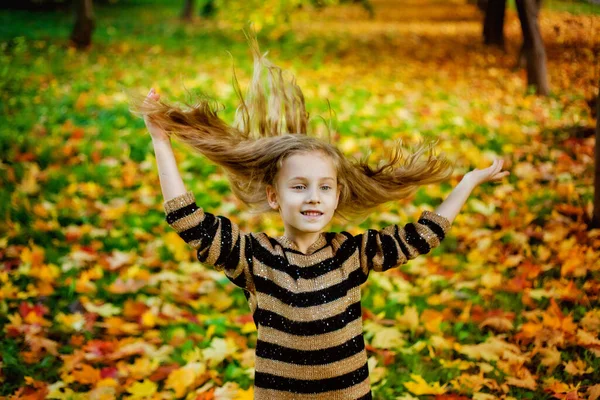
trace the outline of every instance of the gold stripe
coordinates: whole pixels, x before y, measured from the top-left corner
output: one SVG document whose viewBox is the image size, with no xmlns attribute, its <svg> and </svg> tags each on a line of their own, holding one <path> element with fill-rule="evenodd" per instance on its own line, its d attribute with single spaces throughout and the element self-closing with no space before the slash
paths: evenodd
<svg viewBox="0 0 600 400">
<path fill-rule="evenodd" d="M 267 359 L 257 356 L 255 363 L 255 371 L 258 372 L 268 373 L 287 378 L 306 380 L 311 380 L 326 379 L 343 375 L 357 370 L 367 362 L 366 352 L 362 351 L 345 359 L 326 364 L 318 365 L 298 365 L 276 360 Z"/>
<path fill-rule="evenodd" d="M 349 289 L 346 295 L 328 303 L 307 307 L 296 307 L 288 305 L 275 297 L 265 293 L 257 292 L 258 300 L 261 309 L 271 311 L 291 320 L 302 322 L 308 322 L 328 318 L 339 314 L 345 310 L 348 306 L 357 302 L 361 299 L 360 286 Z"/>
<path fill-rule="evenodd" d="M 288 260 L 291 264 L 296 265 L 301 267 L 313 265 L 333 257 L 332 247 L 329 246 L 318 252 L 309 255 L 293 253 L 294 252 L 287 252 L 287 256 Z"/>
<path fill-rule="evenodd" d="M 384 231 L 386 231 L 390 235 L 393 240 L 394 245 L 395 244 L 398 255 L 398 260 L 397 265 L 401 265 L 406 263 L 408 260 L 407 256 L 404 254 L 400 246 L 400 245 L 396 239 L 394 234 L 395 232 L 395 225 L 393 225 L 385 228 Z"/>
<path fill-rule="evenodd" d="M 270 252 L 271 254 L 283 257 L 284 256 L 283 251 L 279 248 L 273 248 L 273 247 L 268 239 L 267 235 L 263 233 L 259 233 L 259 234 L 254 235 L 255 240 L 266 250 Z"/>
<path fill-rule="evenodd" d="M 444 233 L 447 233 L 451 226 L 451 222 L 445 217 L 437 213 L 430 211 L 427 210 L 423 211 L 419 219 L 421 218 L 428 219 L 438 224 L 443 229 Z"/>
<path fill-rule="evenodd" d="M 200 245 L 201 247 L 202 239 L 197 239 L 190 241 L 188 244 L 192 247 L 196 249 L 199 249 Z"/>
<path fill-rule="evenodd" d="M 295 279 L 285 272 L 275 269 L 265 264 L 258 260 L 254 259 L 254 274 L 272 281 L 294 293 L 307 293 L 331 287 L 344 281 L 352 271 L 359 267 L 354 257 L 351 257 L 342 264 L 341 268 L 337 268 L 318 277 L 311 279 L 307 279 L 301 278 Z"/>
<path fill-rule="evenodd" d="M 235 226 L 232 233 L 232 250 L 238 241 L 240 242 L 240 251 L 236 269 L 232 273 L 226 272 L 226 273 L 230 278 L 235 279 L 242 273 L 246 271 L 246 280 L 248 283 L 248 278 L 250 274 L 247 261 L 245 257 L 245 240 L 247 240 L 244 235 L 240 235 L 238 226 L 232 223 L 232 226 Z"/>
<path fill-rule="evenodd" d="M 173 222 L 171 225 L 176 232 L 180 233 L 186 230 L 199 225 L 204 220 L 205 216 L 204 212 L 202 208 L 198 208 L 192 213 Z"/>
<path fill-rule="evenodd" d="M 437 236 L 428 226 L 417 223 L 414 223 L 417 232 L 422 238 L 426 240 L 430 247 L 432 249 L 440 244 L 439 238 Z"/>
<path fill-rule="evenodd" d="M 186 206 L 195 203 L 195 197 L 193 192 L 187 190 L 187 192 L 165 202 L 163 202 L 163 206 L 166 214 L 170 213 Z"/>
<path fill-rule="evenodd" d="M 338 330 L 322 334 L 309 336 L 303 336 L 295 335 L 280 331 L 263 325 L 259 325 L 258 330 L 258 339 L 262 341 L 276 344 L 285 347 L 298 350 L 312 351 L 325 349 L 341 345 L 358 335 L 362 334 L 363 327 L 361 318 L 358 318 Z"/>
<path fill-rule="evenodd" d="M 409 254 L 405 256 L 409 259 L 413 259 L 417 257 L 420 254 L 417 249 L 409 244 L 406 239 L 406 232 L 404 228 L 398 226 L 398 230 L 399 236 L 401 240 L 405 245 L 408 250 Z"/>
<path fill-rule="evenodd" d="M 208 256 L 205 262 L 210 265 L 214 265 L 220 255 L 222 243 L 221 242 L 221 234 L 222 226 L 221 221 L 217 219 L 218 228 L 217 229 L 215 235 L 208 251 Z"/>
<path fill-rule="evenodd" d="M 366 395 L 370 390 L 370 379 L 367 377 L 366 379 L 359 383 L 348 388 L 316 394 L 302 394 L 287 392 L 271 389 L 266 389 L 254 386 L 254 400 L 271 400 L 275 399 L 280 400 L 353 400 Z"/>
</svg>

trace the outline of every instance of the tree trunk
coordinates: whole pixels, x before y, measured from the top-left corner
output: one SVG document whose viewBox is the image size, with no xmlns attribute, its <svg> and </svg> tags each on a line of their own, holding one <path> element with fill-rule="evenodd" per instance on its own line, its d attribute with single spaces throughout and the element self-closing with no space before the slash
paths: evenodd
<svg viewBox="0 0 600 400">
<path fill-rule="evenodd" d="M 92 6 L 92 0 L 75 0 L 75 24 L 70 38 L 77 48 L 85 48 L 91 44 L 92 35 L 95 25 Z"/>
<path fill-rule="evenodd" d="M 180 18 L 189 22 L 192 18 L 194 6 L 194 0 L 185 0 L 184 5 L 184 6 L 181 13 Z"/>
<path fill-rule="evenodd" d="M 600 229 L 600 91 L 596 103 L 596 116 L 595 145 L 595 161 L 594 184 L 594 193 L 593 214 L 590 226 L 590 229 Z M 597 84 L 600 90 L 600 78 Z"/>
<path fill-rule="evenodd" d="M 541 0 L 516 0 L 517 8 L 523 35 L 523 49 L 525 54 L 527 74 L 527 84 L 535 86 L 537 94 L 546 96 L 550 93 L 547 71 L 545 50 L 538 23 L 538 17 Z"/>
<path fill-rule="evenodd" d="M 200 11 L 200 15 L 205 18 L 212 18 L 216 15 L 217 9 L 214 0 L 207 0 L 202 7 Z"/>
<path fill-rule="evenodd" d="M 506 5 L 506 0 L 488 0 L 485 6 L 485 15 L 483 29 L 484 44 L 489 45 L 494 45 L 504 49 L 504 21 Z"/>
</svg>

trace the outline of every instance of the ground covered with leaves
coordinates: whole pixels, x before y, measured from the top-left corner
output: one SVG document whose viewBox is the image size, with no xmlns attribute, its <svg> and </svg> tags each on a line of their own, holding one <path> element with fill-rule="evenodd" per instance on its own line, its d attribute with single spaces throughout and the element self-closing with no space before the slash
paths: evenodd
<svg viewBox="0 0 600 400">
<path fill-rule="evenodd" d="M 594 122 L 589 102 L 597 94 L 600 17 L 543 8 L 539 19 L 547 51 L 552 94 L 544 99 L 527 90 L 524 70 L 514 69 L 521 40 L 519 22 L 513 9 L 507 10 L 507 52 L 481 44 L 481 13 L 466 2 L 385 1 L 374 1 L 375 20 L 358 5 L 301 12 L 292 18 L 292 30 L 276 29 L 258 38 L 272 60 L 295 74 L 305 94 L 310 115 L 328 117 L 327 99 L 335 113 L 335 138 L 346 154 L 359 157 L 368 153 L 375 163 L 394 138 L 415 145 L 423 136 L 440 138 L 439 150 L 457 163 L 455 174 L 447 184 L 424 186 L 413 197 L 382 207 L 363 222 L 331 228 L 353 232 L 414 221 L 422 210 L 437 207 L 468 170 L 489 166 L 494 157 L 502 157 L 511 173 L 502 183 L 482 185 L 473 192 L 443 243 L 431 253 L 385 273 L 373 274 L 363 288 L 363 314 L 373 392 L 376 399 L 597 399 L 600 394 L 600 230 L 587 230 L 593 195 Z M 207 92 L 226 106 L 221 116 L 231 122 L 237 102 L 231 84 L 231 52 L 242 89 L 248 84 L 253 66 L 241 31 L 224 21 L 178 22 L 178 5 L 126 3 L 96 9 L 97 25 L 93 47 L 83 53 L 67 47 L 72 15 L 60 13 L 1 12 L 0 129 L 0 396 L 16 399 L 164 399 L 251 399 L 256 332 L 242 291 L 229 283 L 223 274 L 198 264 L 194 252 L 166 225 L 152 145 L 141 121 L 130 114 L 123 88 L 145 93 L 154 85 L 165 99 L 186 100 L 185 88 Z M 186 186 L 206 210 L 229 217 L 247 231 L 283 232 L 275 217 L 251 215 L 232 195 L 222 171 L 177 143 L 173 145 Z M 314 132 L 324 134 L 324 122 L 315 118 Z"/>
</svg>

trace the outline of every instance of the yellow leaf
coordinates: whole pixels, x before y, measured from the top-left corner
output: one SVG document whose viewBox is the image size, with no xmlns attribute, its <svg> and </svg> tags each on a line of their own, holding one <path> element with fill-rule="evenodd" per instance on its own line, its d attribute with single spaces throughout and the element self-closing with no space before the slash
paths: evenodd
<svg viewBox="0 0 600 400">
<path fill-rule="evenodd" d="M 371 345 L 376 348 L 396 348 L 401 347 L 404 343 L 402 336 L 398 329 L 394 327 L 381 327 L 375 334 L 372 340 Z"/>
<path fill-rule="evenodd" d="M 441 330 L 440 325 L 443 320 L 443 315 L 441 312 L 431 309 L 425 309 L 421 315 L 421 320 L 425 322 L 423 324 L 426 330 L 432 333 L 439 333 Z"/>
<path fill-rule="evenodd" d="M 173 255 L 176 261 L 182 262 L 183 261 L 189 261 L 190 257 L 190 247 L 176 232 L 170 231 L 164 235 L 164 241 L 166 245 L 169 250 Z"/>
<path fill-rule="evenodd" d="M 157 384 L 154 382 L 146 379 L 142 382 L 135 382 L 126 390 L 133 395 L 128 398 L 134 400 L 141 399 L 145 399 L 155 394 L 157 390 Z"/>
<path fill-rule="evenodd" d="M 396 314 L 396 319 L 400 324 L 399 329 L 404 330 L 409 330 L 414 331 L 418 327 L 419 321 L 419 317 L 418 312 L 416 306 L 412 306 L 404 308 L 404 313 L 400 315 Z"/>
<path fill-rule="evenodd" d="M 224 311 L 228 309 L 232 305 L 233 301 L 230 295 L 223 291 L 214 291 L 216 292 L 211 292 L 210 296 L 206 296 L 206 303 L 213 306 L 217 311 Z"/>
<path fill-rule="evenodd" d="M 234 400 L 254 400 L 254 395 L 253 388 L 251 385 L 247 390 L 241 389 L 239 389 Z"/>
<path fill-rule="evenodd" d="M 481 278 L 481 284 L 485 287 L 489 289 L 491 289 L 496 288 L 500 286 L 502 282 L 502 275 L 499 273 L 490 271 L 490 272 L 485 273 Z"/>
<path fill-rule="evenodd" d="M 210 367 L 214 367 L 223 361 L 227 357 L 235 353 L 237 347 L 232 339 L 214 338 L 211 343 L 210 347 L 203 350 L 203 355 L 205 359 L 208 363 Z"/>
<path fill-rule="evenodd" d="M 103 317 L 109 317 L 120 314 L 122 310 L 121 308 L 114 305 L 110 303 L 106 303 L 102 305 L 97 306 L 90 302 L 83 302 L 83 307 L 89 312 L 96 313 Z"/>
<path fill-rule="evenodd" d="M 575 361 L 570 361 L 566 363 L 563 363 L 565 366 L 564 370 L 568 373 L 572 375 L 581 375 L 593 372 L 594 370 L 592 366 L 588 367 L 585 361 L 580 359 Z"/>
<path fill-rule="evenodd" d="M 446 392 L 446 385 L 440 386 L 438 381 L 431 384 L 426 381 L 419 375 L 415 374 L 411 374 L 411 378 L 414 382 L 407 382 L 403 383 L 406 388 L 413 393 L 417 395 L 421 395 L 430 394 L 432 395 L 443 394 Z"/>
<path fill-rule="evenodd" d="M 561 361 L 561 353 L 555 348 L 548 348 L 538 351 L 542 355 L 541 364 L 548 367 L 551 372 L 555 367 L 559 365 Z"/>
<path fill-rule="evenodd" d="M 600 398 L 600 384 L 596 384 L 596 385 L 588 387 L 588 392 L 587 390 L 588 396 L 588 400 L 598 400 L 596 399 Z"/>
<path fill-rule="evenodd" d="M 182 397 L 194 383 L 198 377 L 206 372 L 206 365 L 199 363 L 188 363 L 182 368 L 172 371 L 168 377 L 165 386 L 166 389 L 174 389 L 176 398 Z"/>
<path fill-rule="evenodd" d="M 148 327 L 154 327 L 156 323 L 156 319 L 154 315 L 151 311 L 152 310 L 148 310 L 142 314 L 141 321 L 142 325 Z"/>
</svg>

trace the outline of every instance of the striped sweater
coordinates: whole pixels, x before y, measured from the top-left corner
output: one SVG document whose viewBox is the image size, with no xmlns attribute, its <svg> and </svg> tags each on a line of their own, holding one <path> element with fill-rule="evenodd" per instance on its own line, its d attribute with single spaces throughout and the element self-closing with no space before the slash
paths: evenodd
<svg viewBox="0 0 600 400">
<path fill-rule="evenodd" d="M 434 212 L 424 211 L 416 223 L 408 223 L 403 227 L 392 225 L 380 230 L 370 229 L 361 234 L 325 232 L 303 253 L 290 241 L 283 237 L 270 237 L 264 233 L 241 233 L 238 226 L 225 217 L 208 213 L 198 206 L 191 191 L 163 203 L 167 222 L 197 253 L 198 260 L 223 272 L 231 282 L 244 290 L 257 330 L 254 388 L 255 400 L 318 399 L 372 399 L 362 324 L 360 285 L 366 281 L 370 271 L 384 271 L 407 262 L 439 245 L 450 226 L 449 220 Z"/>
</svg>

